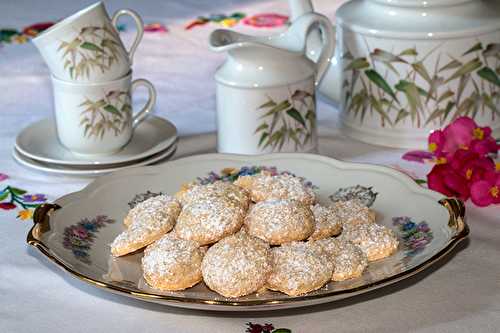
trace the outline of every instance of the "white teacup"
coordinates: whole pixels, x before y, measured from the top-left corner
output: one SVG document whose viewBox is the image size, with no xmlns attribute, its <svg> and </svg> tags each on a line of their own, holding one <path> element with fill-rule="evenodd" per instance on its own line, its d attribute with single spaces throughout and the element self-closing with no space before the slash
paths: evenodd
<svg viewBox="0 0 500 333">
<path fill-rule="evenodd" d="M 53 75 L 62 80 L 84 82 L 100 82 L 111 81 L 124 76 L 130 71 L 133 56 L 137 47 L 143 36 L 143 22 L 139 15 L 133 11 L 126 9 L 119 10 L 110 19 L 102 2 L 98 2 L 59 22 L 35 38 L 33 42 L 40 52 Z M 128 52 L 123 44 L 115 27 L 118 18 L 123 15 L 129 15 L 134 19 L 137 29 L 136 37 Z"/>
<path fill-rule="evenodd" d="M 79 83 L 61 80 L 52 76 L 55 115 L 57 132 L 60 143 L 74 153 L 82 155 L 96 155 L 111 154 L 119 150 L 128 143 L 133 133 L 134 128 L 152 111 L 156 102 L 156 92 L 153 85 L 149 81 L 142 79 L 132 80 L 132 71 L 124 77 L 114 81 L 99 83 Z M 134 114 L 132 110 L 132 94 L 137 86 L 145 86 L 148 90 L 149 98 L 142 110 Z"/>
</svg>

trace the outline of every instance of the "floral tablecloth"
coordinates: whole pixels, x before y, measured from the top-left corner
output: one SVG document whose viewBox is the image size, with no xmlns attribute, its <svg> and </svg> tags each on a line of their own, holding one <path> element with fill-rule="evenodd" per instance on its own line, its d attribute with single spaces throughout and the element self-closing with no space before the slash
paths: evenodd
<svg viewBox="0 0 500 333">
<path fill-rule="evenodd" d="M 47 69 L 29 39 L 42 26 L 34 24 L 55 21 L 89 4 L 91 0 L 67 1 L 0 1 L 0 121 L 0 301 L 0 332 L 7 332 L 139 332 L 270 332 L 282 327 L 294 332 L 370 331 L 475 332 L 498 331 L 500 324 L 500 207 L 478 208 L 468 203 L 468 219 L 472 236 L 447 258 L 423 273 L 392 286 L 347 300 L 303 309 L 271 312 L 220 313 L 183 310 L 128 299 L 93 288 L 64 274 L 25 244 L 25 236 L 31 225 L 30 219 L 33 208 L 40 203 L 80 189 L 89 183 L 90 179 L 47 176 L 21 167 L 12 160 L 11 153 L 16 135 L 22 127 L 52 114 L 51 88 Z M 121 7 L 132 7 L 143 16 L 148 29 L 135 57 L 134 76 L 147 78 L 154 83 L 160 94 L 156 113 L 168 118 L 177 126 L 181 136 L 176 157 L 215 151 L 215 107 L 213 74 L 224 55 L 211 53 L 207 48 L 207 36 L 214 29 L 225 25 L 247 33 L 264 34 L 280 31 L 288 9 L 286 1 L 188 1 L 128 1 L 106 1 L 111 12 Z M 319 100 L 320 153 L 342 159 L 388 165 L 402 170 L 417 178 L 423 178 L 429 170 L 429 166 L 401 160 L 402 151 L 367 145 L 347 139 L 339 133 L 336 108 L 323 100 Z M 316 8 L 331 17 L 341 1 L 317 1 Z M 133 38 L 132 22 L 124 21 L 120 27 L 127 42 Z M 141 95 L 136 101 L 142 104 L 146 97 Z"/>
</svg>

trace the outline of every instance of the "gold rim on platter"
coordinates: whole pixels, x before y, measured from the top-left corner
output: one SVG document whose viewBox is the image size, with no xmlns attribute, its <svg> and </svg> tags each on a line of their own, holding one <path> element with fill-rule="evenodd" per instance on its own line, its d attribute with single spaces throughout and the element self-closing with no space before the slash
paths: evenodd
<svg viewBox="0 0 500 333">
<path fill-rule="evenodd" d="M 247 307 L 286 304 L 303 301 L 311 301 L 328 297 L 339 296 L 343 298 L 367 292 L 399 281 L 419 273 L 435 263 L 452 251 L 457 245 L 469 235 L 469 228 L 465 220 L 465 206 L 461 200 L 453 198 L 444 198 L 438 202 L 448 209 L 449 215 L 448 225 L 454 232 L 447 245 L 427 260 L 412 268 L 375 282 L 366 284 L 358 287 L 328 292 L 320 294 L 305 295 L 277 300 L 237 300 L 233 301 L 200 299 L 159 294 L 147 292 L 139 292 L 93 279 L 78 272 L 52 254 L 50 249 L 41 239 L 41 234 L 49 229 L 51 212 L 61 208 L 58 204 L 43 204 L 36 209 L 33 217 L 34 223 L 27 236 L 27 243 L 37 249 L 51 261 L 77 279 L 112 292 L 146 300 L 196 304 L 214 305 L 226 307 Z"/>
</svg>

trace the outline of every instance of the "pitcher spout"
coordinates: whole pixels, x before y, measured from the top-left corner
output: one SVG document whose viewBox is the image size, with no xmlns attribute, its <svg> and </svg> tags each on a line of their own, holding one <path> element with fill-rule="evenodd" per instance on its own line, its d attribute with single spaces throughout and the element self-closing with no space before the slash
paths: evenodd
<svg viewBox="0 0 500 333">
<path fill-rule="evenodd" d="M 225 52 L 237 48 L 254 44 L 254 38 L 250 36 L 229 30 L 225 29 L 217 29 L 210 34 L 209 41 L 209 46 L 212 51 L 219 52 Z"/>
</svg>

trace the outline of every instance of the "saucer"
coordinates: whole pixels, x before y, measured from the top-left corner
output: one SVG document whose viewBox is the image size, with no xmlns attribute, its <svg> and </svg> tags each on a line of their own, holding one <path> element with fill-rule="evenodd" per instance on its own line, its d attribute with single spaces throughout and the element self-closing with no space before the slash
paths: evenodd
<svg viewBox="0 0 500 333">
<path fill-rule="evenodd" d="M 107 166 L 115 164 L 128 163 L 146 158 L 163 151 L 171 146 L 177 140 L 177 132 L 176 128 L 172 123 L 165 119 L 154 116 L 150 116 L 137 126 L 129 143 L 120 151 L 114 154 L 92 157 L 92 160 L 74 154 L 59 143 L 56 130 L 54 119 L 48 118 L 32 124 L 21 131 L 16 140 L 15 147 L 23 156 L 39 162 L 71 166 Z"/>
<path fill-rule="evenodd" d="M 177 146 L 176 142 L 163 151 L 134 163 L 124 164 L 114 167 L 102 167 L 101 165 L 95 166 L 83 166 L 79 167 L 62 165 L 40 162 L 23 155 L 15 149 L 13 149 L 12 156 L 18 163 L 26 167 L 49 174 L 74 176 L 89 177 L 97 176 L 120 170 L 126 169 L 139 166 L 143 166 L 170 159 L 175 153 Z"/>
</svg>

